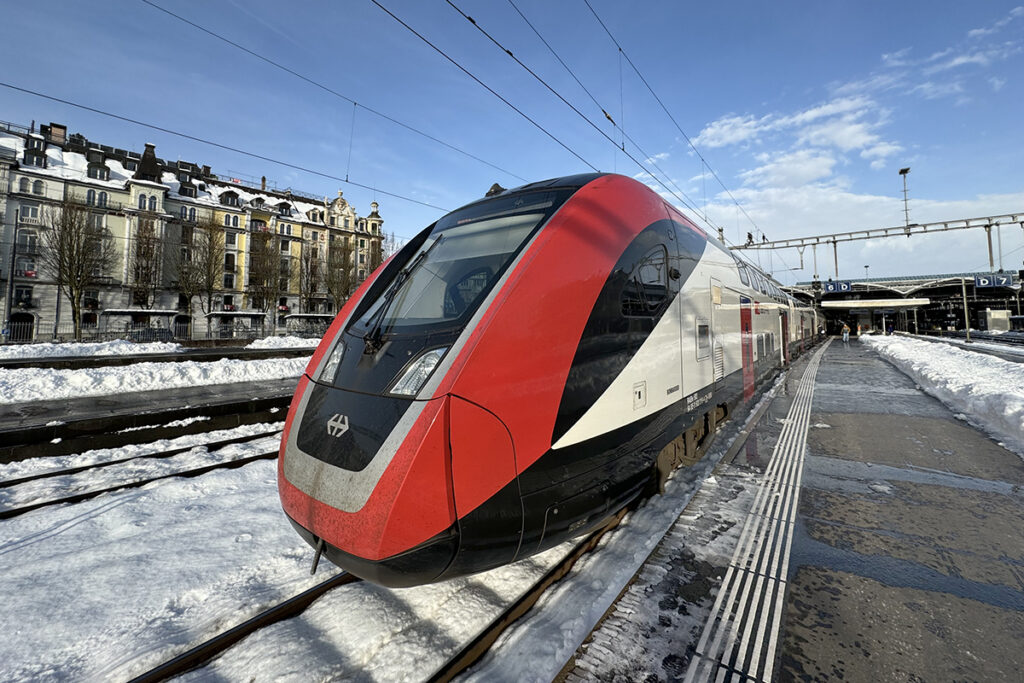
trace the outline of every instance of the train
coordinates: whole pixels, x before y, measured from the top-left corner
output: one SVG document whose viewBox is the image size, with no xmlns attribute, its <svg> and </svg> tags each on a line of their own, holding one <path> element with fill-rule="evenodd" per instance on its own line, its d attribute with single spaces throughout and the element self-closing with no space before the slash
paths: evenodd
<svg viewBox="0 0 1024 683">
<path fill-rule="evenodd" d="M 507 190 L 495 186 L 487 196 L 451 212 L 417 234 L 361 284 L 333 321 L 300 379 L 286 418 L 278 464 L 279 494 L 284 511 L 297 532 L 322 556 L 345 570 L 382 586 L 403 587 L 445 580 L 509 564 L 594 529 L 632 501 L 662 489 L 670 471 L 699 459 L 718 423 L 819 337 L 819 312 L 792 299 L 772 278 L 738 257 L 647 186 L 623 175 L 597 173 L 550 179 Z"/>
</svg>

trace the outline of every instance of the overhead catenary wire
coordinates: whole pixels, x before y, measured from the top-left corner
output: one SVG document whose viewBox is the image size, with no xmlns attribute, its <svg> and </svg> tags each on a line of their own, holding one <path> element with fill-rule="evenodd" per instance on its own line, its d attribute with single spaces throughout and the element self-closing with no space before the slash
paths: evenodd
<svg viewBox="0 0 1024 683">
<path fill-rule="evenodd" d="M 464 67 L 420 33 L 376 0 L 370 0 L 375 5 L 412 33 L 464 73 L 496 97 L 571 154 L 593 171 L 599 172 L 599 169 L 585 159 L 578 153 L 542 126 Z"/>
<path fill-rule="evenodd" d="M 689 137 L 683 130 L 674 117 L 646 79 L 593 8 L 588 0 L 583 0 L 587 7 L 640 79 L 679 132 L 683 136 L 687 143 L 697 156 L 704 163 L 723 189 L 734 203 L 745 215 L 755 229 L 759 231 L 757 224 L 736 199 L 711 166 L 695 146 Z"/>
<path fill-rule="evenodd" d="M 0 86 L 55 102 L 171 135 L 278 165 L 382 194 L 391 197 L 447 213 L 448 209 L 403 195 L 367 185 L 325 172 L 302 166 L 203 138 L 100 109 L 4 82 L 0 81 Z"/>
<path fill-rule="evenodd" d="M 468 21 L 497 47 L 504 52 L 528 73 L 602 136 L 618 149 L 620 145 L 616 141 L 598 126 L 522 61 L 516 57 L 512 51 L 503 45 L 481 26 L 470 16 L 464 12 L 450 0 L 445 0 L 450 6 Z M 685 199 L 670 188 L 659 178 L 652 173 L 637 159 L 625 150 L 624 143 L 621 148 L 624 154 L 638 166 L 642 171 L 653 179 L 682 204 L 696 213 L 700 212 L 693 204 L 692 200 Z M 651 158 L 636 142 L 629 138 L 631 142 L 644 157 L 651 160 Z M 615 126 L 615 122 L 606 116 Z M 622 127 L 616 126 L 621 131 Z"/>
<path fill-rule="evenodd" d="M 197 29 L 213 37 L 264 62 L 353 105 L 425 138 L 519 180 L 525 183 L 527 180 L 516 174 L 449 143 L 377 110 L 360 103 L 353 99 L 323 84 L 236 42 L 214 31 L 169 10 L 149 0 L 139 0 L 145 4 Z"/>
<path fill-rule="evenodd" d="M 652 166 L 667 179 L 670 184 L 678 191 L 678 195 L 665 188 L 671 194 L 681 201 L 686 207 L 701 215 L 706 224 L 710 224 L 705 211 L 700 213 L 694 205 L 693 201 L 657 163 L 653 156 L 647 154 L 633 138 L 626 133 L 624 128 L 612 118 L 591 92 L 583 84 L 573 71 L 559 55 L 538 30 L 515 4 L 512 0 L 508 0 L 509 3 L 555 58 L 584 91 L 613 127 L 619 131 L 622 138 L 621 144 L 611 140 L 618 150 L 625 152 L 625 139 L 629 141 Z M 624 114 L 624 108 L 622 86 L 621 59 L 620 57 L 620 122 Z M 644 173 L 657 180 L 655 176 L 642 167 Z M 680 195 L 686 198 L 681 200 Z"/>
<path fill-rule="evenodd" d="M 759 227 L 743 206 L 738 201 L 700 152 L 661 99 L 601 18 L 596 12 L 588 0 L 583 0 L 589 10 L 621 54 L 626 60 L 655 100 L 690 147 L 726 193 L 740 212 L 742 212 L 757 233 L 763 234 Z M 780 260 L 787 270 L 791 269 L 780 253 Z M 722 233 L 722 239 L 728 244 Z M 705 214 L 704 219 L 710 224 Z M 758 262 L 760 265 L 760 257 L 758 253 Z"/>
</svg>

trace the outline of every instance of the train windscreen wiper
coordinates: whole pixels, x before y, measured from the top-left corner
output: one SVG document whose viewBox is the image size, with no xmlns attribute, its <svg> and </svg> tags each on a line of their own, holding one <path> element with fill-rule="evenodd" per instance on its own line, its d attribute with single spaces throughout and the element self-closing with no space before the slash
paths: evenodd
<svg viewBox="0 0 1024 683">
<path fill-rule="evenodd" d="M 364 336 L 364 354 L 375 354 L 382 346 L 383 325 L 386 315 L 398 293 L 416 269 L 422 264 L 426 257 L 444 238 L 443 232 L 428 248 L 418 254 L 411 263 L 402 269 L 396 276 L 391 286 L 383 296 L 382 304 L 371 316 L 367 321 L 368 330 Z"/>
</svg>

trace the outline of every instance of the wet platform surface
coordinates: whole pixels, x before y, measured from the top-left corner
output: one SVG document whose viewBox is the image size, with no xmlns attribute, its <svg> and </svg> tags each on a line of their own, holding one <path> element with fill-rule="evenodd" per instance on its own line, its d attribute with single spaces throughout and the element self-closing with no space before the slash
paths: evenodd
<svg viewBox="0 0 1024 683">
<path fill-rule="evenodd" d="M 775 680 L 901 681 L 916 680 L 1018 680 L 1024 665 L 1024 463 L 1022 459 L 957 417 L 954 412 L 916 387 L 915 382 L 854 339 L 847 346 L 836 340 L 828 348 L 817 371 L 797 518 L 794 530 Z"/>
</svg>

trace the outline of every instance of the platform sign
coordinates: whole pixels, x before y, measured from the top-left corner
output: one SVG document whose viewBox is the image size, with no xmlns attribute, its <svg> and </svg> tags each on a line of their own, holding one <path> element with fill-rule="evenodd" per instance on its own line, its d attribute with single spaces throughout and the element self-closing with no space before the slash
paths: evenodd
<svg viewBox="0 0 1024 683">
<path fill-rule="evenodd" d="M 975 288 L 996 287 L 1012 287 L 1014 283 L 1012 274 L 996 274 L 995 273 L 985 276 L 975 276 L 974 281 Z"/>
<path fill-rule="evenodd" d="M 824 284 L 824 291 L 827 293 L 852 292 L 852 285 L 851 281 L 829 281 Z"/>
</svg>

